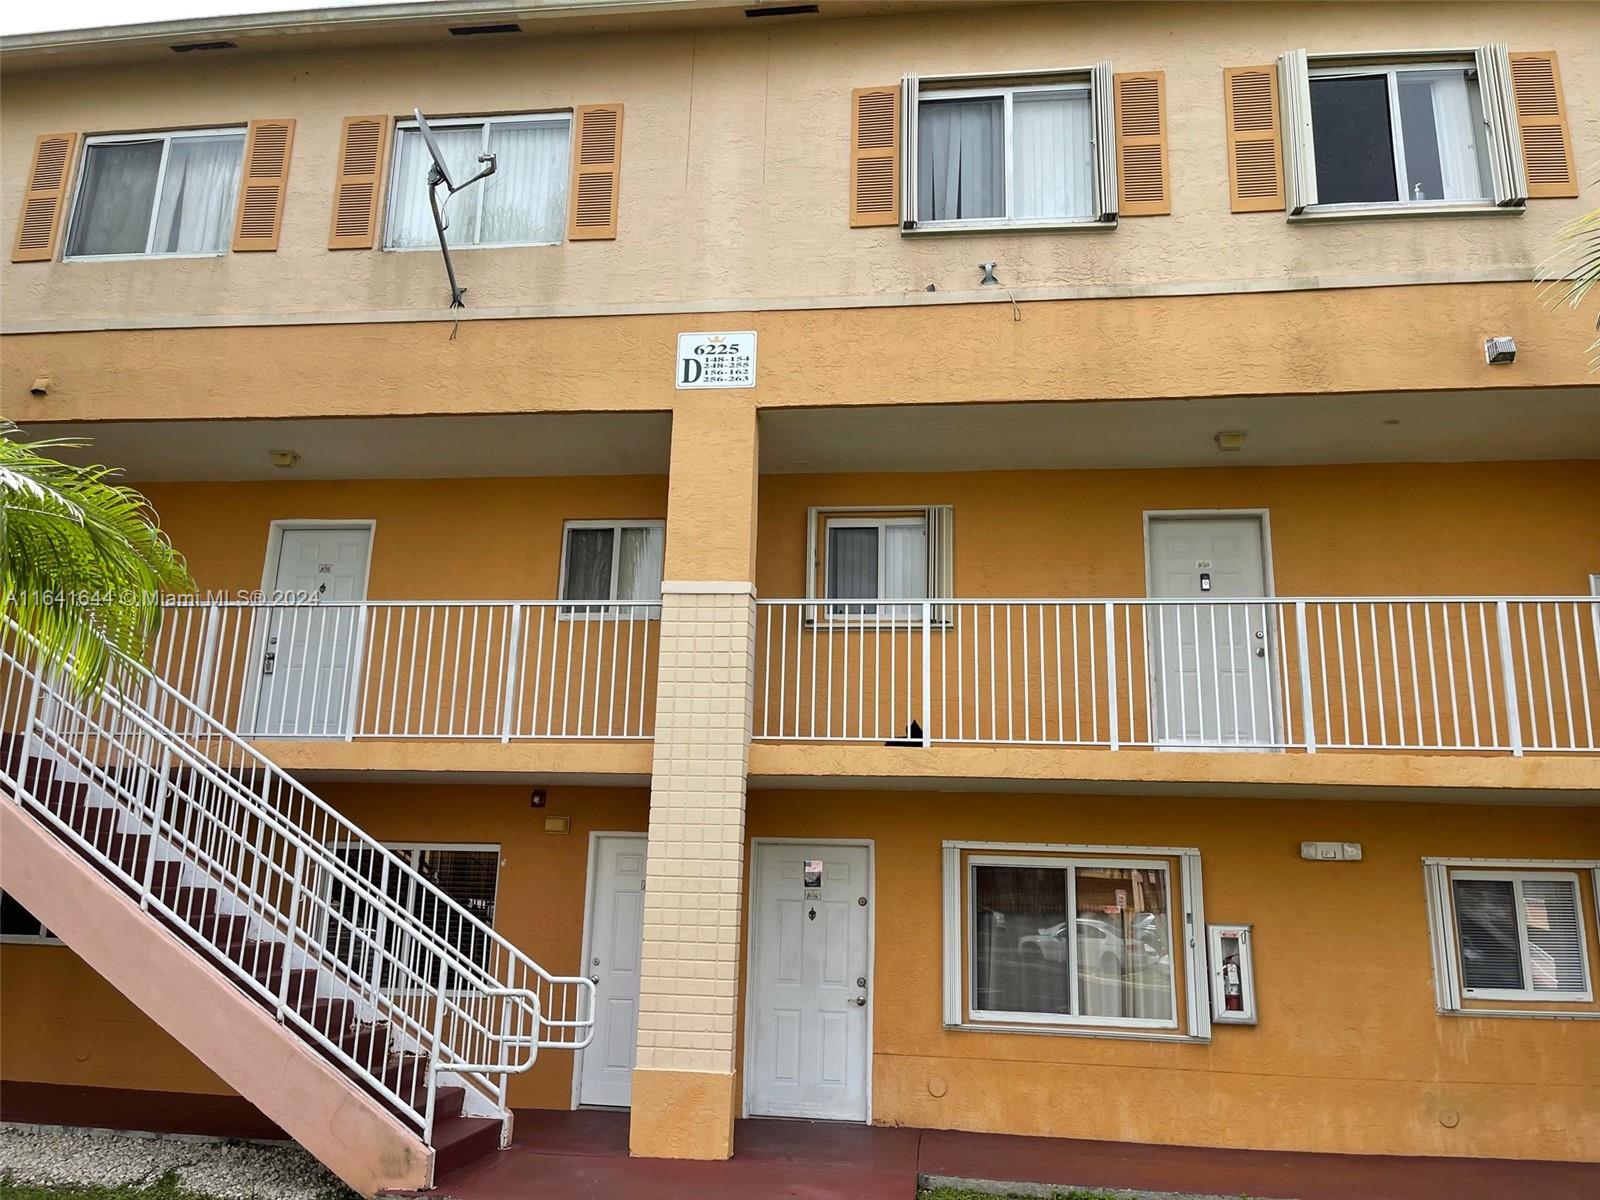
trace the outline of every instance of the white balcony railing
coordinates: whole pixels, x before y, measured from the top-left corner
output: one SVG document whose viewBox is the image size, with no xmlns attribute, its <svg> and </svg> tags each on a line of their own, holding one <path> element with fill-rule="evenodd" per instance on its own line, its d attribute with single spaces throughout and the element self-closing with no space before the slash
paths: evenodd
<svg viewBox="0 0 1600 1200">
<path fill-rule="evenodd" d="M 247 737 L 290 739 L 644 739 L 653 734 L 659 605 L 633 602 L 380 602 L 298 604 L 202 603 L 183 601 L 169 606 L 150 661 L 155 671 L 213 717 Z"/>
<path fill-rule="evenodd" d="M 1595 752 L 1600 702 L 1600 600 L 1589 598 L 1378 598 L 1237 600 L 950 600 L 870 601 L 764 600 L 757 603 L 754 735 L 756 740 L 1220 749 Z"/>
</svg>

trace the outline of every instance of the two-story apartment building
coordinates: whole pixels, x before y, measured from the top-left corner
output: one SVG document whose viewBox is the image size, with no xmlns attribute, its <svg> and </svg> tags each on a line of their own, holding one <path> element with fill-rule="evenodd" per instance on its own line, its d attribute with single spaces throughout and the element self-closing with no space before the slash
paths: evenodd
<svg viewBox="0 0 1600 1200">
<path fill-rule="evenodd" d="M 330 806 L 300 850 L 338 854 L 362 832 L 394 851 L 339 860 L 413 916 L 429 905 L 412 871 L 552 973 L 592 983 L 563 994 L 583 1035 L 501 1079 L 497 1109 L 629 1106 L 635 1155 L 726 1158 L 746 1114 L 1203 1146 L 1586 1161 L 1600 1158 L 1600 395 L 1588 366 L 1594 319 L 1550 303 L 1532 282 L 1563 226 L 1597 204 L 1600 32 L 1588 3 L 1190 4 L 527 0 L 346 9 L 11 38 L 4 45 L 2 410 L 30 435 L 84 435 L 150 497 L 205 594 L 170 611 L 152 659 L 190 714 L 238 734 L 230 778 L 263 778 L 262 754 Z M 242 1093 L 362 1188 L 420 1176 L 362 1168 L 348 1137 L 300 1127 L 277 1082 L 229 1057 L 230 1015 L 166 1001 L 126 948 L 151 906 L 50 883 L 48 806 L 23 804 L 38 870 L 9 844 L 0 1054 L 6 1080 L 123 1092 Z M 421 113 L 456 183 L 493 156 L 495 173 L 450 199 L 448 236 L 467 307 L 453 310 L 430 210 Z M 440 922 L 448 951 L 484 962 L 499 952 L 475 924 Z M 369 976 L 375 1006 L 400 985 Z"/>
</svg>

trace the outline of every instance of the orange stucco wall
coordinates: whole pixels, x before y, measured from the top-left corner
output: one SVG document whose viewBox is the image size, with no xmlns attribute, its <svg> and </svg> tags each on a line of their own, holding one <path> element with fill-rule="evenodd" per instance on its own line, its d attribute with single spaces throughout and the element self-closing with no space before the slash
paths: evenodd
<svg viewBox="0 0 1600 1200">
<path fill-rule="evenodd" d="M 1600 1022 L 1442 1017 L 1435 1013 L 1421 861 L 1423 856 L 1572 858 L 1600 854 L 1600 816 L 1593 811 L 1364 803 L 1176 798 L 961 794 L 756 791 L 750 796 L 748 825 L 752 837 L 859 838 L 875 842 L 876 892 L 872 1089 L 874 1122 L 1081 1138 L 1364 1153 L 1587 1159 L 1600 1158 Z M 1210 1045 L 956 1031 L 941 1028 L 941 842 L 945 840 L 1197 847 L 1202 853 L 1207 920 L 1253 924 L 1259 1025 L 1215 1028 Z M 1366 854 L 1361 862 L 1326 864 L 1299 859 L 1301 840 L 1360 841 Z"/>
<path fill-rule="evenodd" d="M 1437 1016 L 1434 1005 L 1421 869 L 1422 856 L 1568 858 L 1600 855 L 1600 817 L 1594 810 L 1388 803 L 1041 795 L 922 792 L 757 791 L 750 796 L 751 837 L 863 838 L 875 843 L 873 1114 L 879 1123 L 1121 1140 L 1376 1153 L 1594 1159 L 1600 1152 L 1600 1023 Z M 1259 1026 L 1216 1029 L 1210 1045 L 945 1031 L 940 1016 L 940 845 L 944 839 L 1197 847 L 1203 855 L 1207 919 L 1254 924 Z M 523 788 L 326 784 L 327 797 L 381 839 L 500 844 L 502 857 L 495 927 L 553 971 L 579 968 L 588 833 L 645 829 L 648 818 L 644 791 L 553 788 L 547 810 L 532 810 Z M 6 1078 L 215 1093 L 222 1084 L 63 948 L 7 946 L 0 953 L 0 1054 Z M 563 1108 L 570 1104 L 572 1056 L 547 1051 L 533 1072 L 511 1084 L 515 1106 Z M 1359 863 L 1310 863 L 1297 857 L 1300 840 L 1360 841 L 1366 854 Z M 544 834 L 545 814 L 572 816 L 571 835 Z"/>
<path fill-rule="evenodd" d="M 368 596 L 372 599 L 546 599 L 558 596 L 563 522 L 574 519 L 665 518 L 667 479 L 656 476 L 586 477 L 357 481 L 321 481 L 210 483 L 149 483 L 140 487 L 156 508 L 173 542 L 187 555 L 193 577 L 202 590 L 253 590 L 261 587 L 271 521 L 296 518 L 375 520 Z"/>
<path fill-rule="evenodd" d="M 1143 513 L 1150 510 L 1265 509 L 1269 516 L 1274 590 L 1281 595 L 1588 594 L 1588 573 L 1600 569 L 1600 472 L 1591 461 L 1221 468 L 1216 469 L 801 476 L 767 476 L 762 479 L 757 585 L 763 597 L 805 596 L 806 509 L 813 505 L 954 505 L 954 593 L 961 597 L 1125 597 L 1146 595 Z"/>
<path fill-rule="evenodd" d="M 579 972 L 589 833 L 594 830 L 643 831 L 648 824 L 648 794 L 643 790 L 551 788 L 546 809 L 531 809 L 527 788 L 323 783 L 318 792 L 381 841 L 498 844 L 502 852 L 494 927 L 548 970 L 562 974 Z M 66 948 L 55 946 L 7 945 L 0 949 L 0 1068 L 4 1078 L 107 1087 L 212 1093 L 228 1090 L 220 1080 Z M 516 1107 L 568 1107 L 573 1055 L 548 1050 L 529 1073 L 512 1079 L 509 1100 Z M 545 834 L 545 815 L 571 816 L 571 834 Z"/>
</svg>

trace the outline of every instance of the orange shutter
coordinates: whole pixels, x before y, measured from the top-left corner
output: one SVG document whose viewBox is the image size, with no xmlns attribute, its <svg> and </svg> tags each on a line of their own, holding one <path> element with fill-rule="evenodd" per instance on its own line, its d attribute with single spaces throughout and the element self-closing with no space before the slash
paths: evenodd
<svg viewBox="0 0 1600 1200">
<path fill-rule="evenodd" d="M 899 176 L 900 86 L 858 88 L 852 92 L 852 131 L 850 173 L 850 226 L 855 227 L 898 225 L 900 221 Z"/>
<path fill-rule="evenodd" d="M 1118 216 L 1166 215 L 1171 213 L 1164 92 L 1164 71 L 1116 74 L 1113 79 L 1116 114 L 1116 144 L 1119 186 Z"/>
<path fill-rule="evenodd" d="M 233 251 L 274 251 L 278 248 L 295 124 L 293 119 L 271 120 L 254 120 L 249 125 L 232 247 Z"/>
<path fill-rule="evenodd" d="M 623 104 L 581 105 L 574 112 L 574 152 L 568 236 L 570 240 L 604 240 L 617 238 L 620 182 L 620 157 L 623 122 Z"/>
<path fill-rule="evenodd" d="M 390 121 L 387 116 L 355 116 L 343 120 L 333 213 L 329 243 L 329 249 L 370 249 L 375 245 Z"/>
<path fill-rule="evenodd" d="M 78 135 L 74 133 L 43 134 L 37 137 L 12 257 L 13 262 L 49 261 L 54 259 L 65 215 L 67 187 Z"/>
<path fill-rule="evenodd" d="M 1224 69 L 1224 80 L 1231 209 L 1235 212 L 1282 211 L 1286 205 L 1277 70 L 1273 65 Z"/>
<path fill-rule="evenodd" d="M 1509 54 L 1517 120 L 1525 163 L 1529 198 L 1577 198 L 1579 190 L 1555 52 L 1535 52 Z"/>
</svg>

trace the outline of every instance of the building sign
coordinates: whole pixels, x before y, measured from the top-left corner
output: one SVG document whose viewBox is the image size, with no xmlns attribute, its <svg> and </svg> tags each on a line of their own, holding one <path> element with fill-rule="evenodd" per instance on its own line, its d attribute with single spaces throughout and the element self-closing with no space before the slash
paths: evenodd
<svg viewBox="0 0 1600 1200">
<path fill-rule="evenodd" d="M 678 338 L 675 384 L 678 389 L 752 388 L 755 384 L 757 336 L 754 331 L 681 333 Z"/>
</svg>

